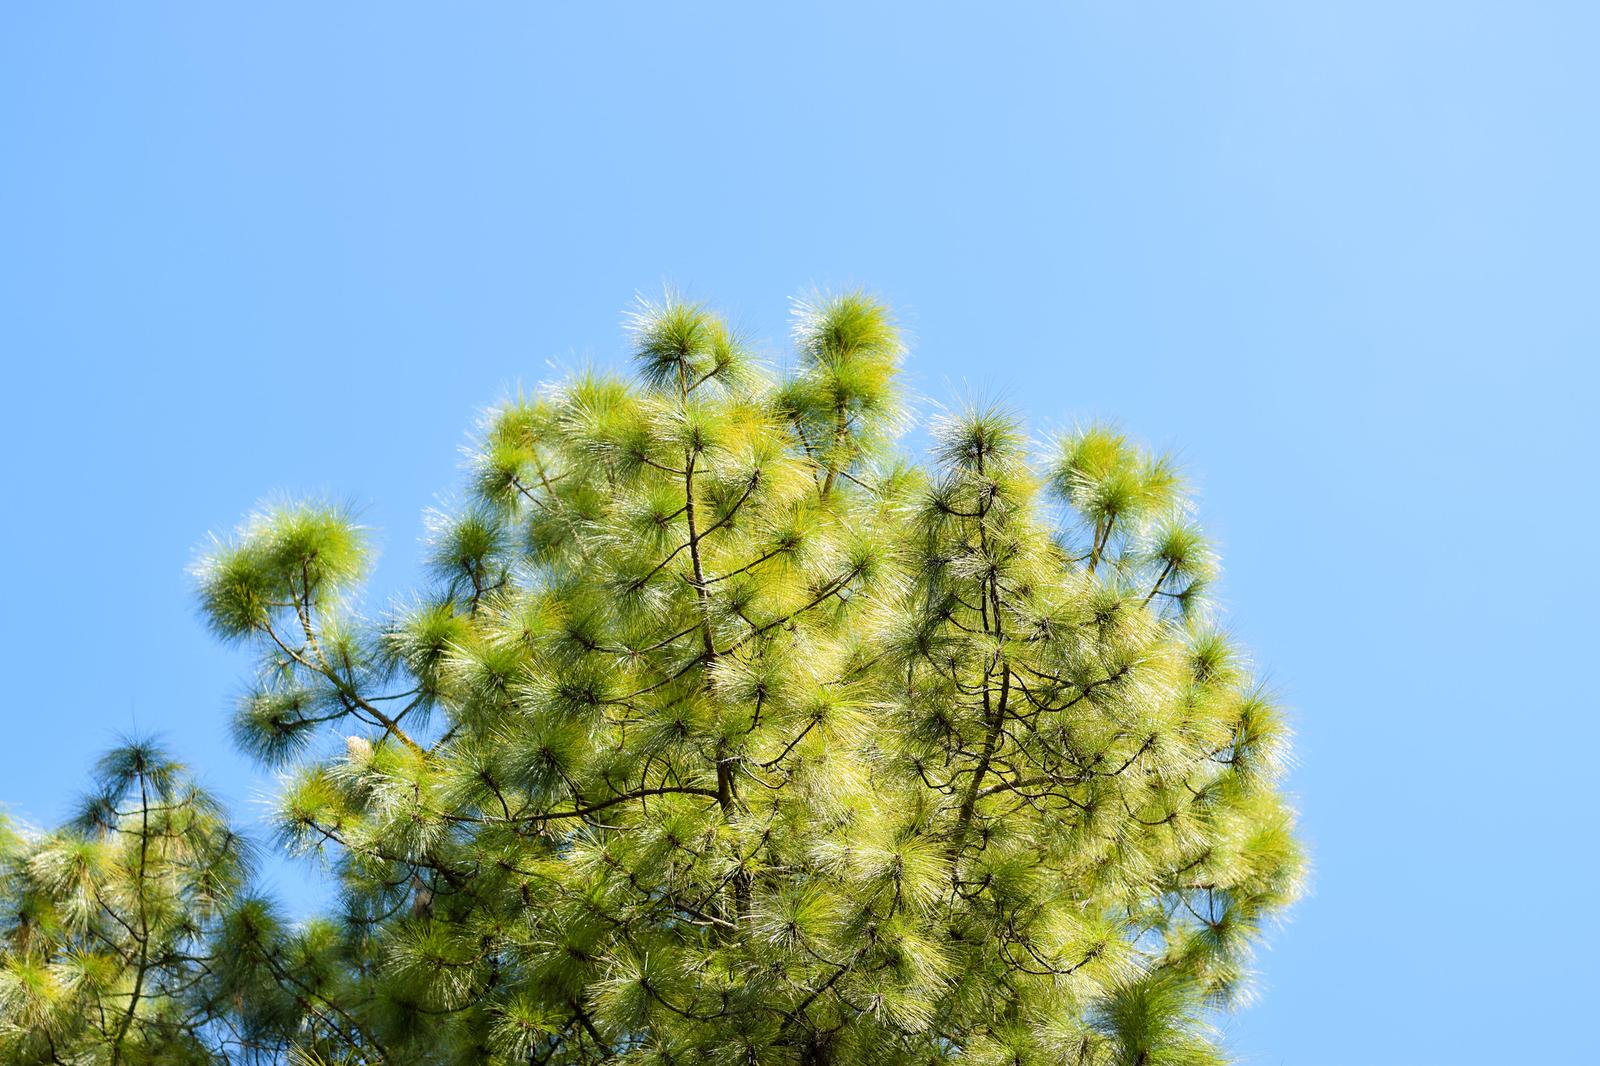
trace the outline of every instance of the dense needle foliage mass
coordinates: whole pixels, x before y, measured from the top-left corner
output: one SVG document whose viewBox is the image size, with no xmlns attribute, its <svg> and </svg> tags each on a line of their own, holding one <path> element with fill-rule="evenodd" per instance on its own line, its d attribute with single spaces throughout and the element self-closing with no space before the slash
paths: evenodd
<svg viewBox="0 0 1600 1066">
<path fill-rule="evenodd" d="M 197 572 L 204 613 L 219 635 L 260 649 L 259 681 L 236 712 L 238 742 L 286 775 L 277 823 L 284 843 L 333 864 L 343 889 L 339 914 L 293 927 L 238 891 L 227 834 L 200 803 L 206 832 L 161 839 L 162 897 L 203 899 L 148 952 L 139 937 L 129 851 L 148 837 L 112 799 L 86 831 L 12 841 L 8 859 L 0 1062 L 153 1061 L 167 1015 L 195 1010 L 194 1058 L 281 1054 L 352 1063 L 1064 1063 L 1186 1066 L 1220 1060 L 1205 1014 L 1246 994 L 1251 942 L 1295 893 L 1302 861 L 1277 778 L 1286 739 L 1280 716 L 1210 616 L 1205 594 L 1216 565 L 1171 462 L 1095 425 L 1037 447 L 1005 410 L 969 410 L 937 420 L 927 466 L 898 459 L 900 338 L 885 307 L 859 293 L 800 305 L 791 370 L 769 373 L 714 313 L 679 301 L 642 306 L 631 319 L 635 375 L 581 374 L 486 420 L 465 505 L 434 520 L 431 582 L 410 601 L 374 620 L 353 606 L 368 561 L 365 532 L 343 511 L 309 502 L 271 508 L 209 551 Z M 117 928 L 95 912 L 83 866 L 112 886 Z M 60 1022 L 84 996 L 107 1005 L 103 1021 Z M 152 950 L 167 968 L 139 981 Z"/>
<path fill-rule="evenodd" d="M 196 1064 L 247 1058 L 257 1049 L 283 1046 L 301 1010 L 286 968 L 296 960 L 243 934 L 264 905 L 241 893 L 252 863 L 249 847 L 225 822 L 213 801 L 177 765 L 149 746 L 130 745 L 109 753 L 96 768 L 95 785 L 72 825 L 50 834 L 22 834 L 0 823 L 0 1033 L 0 1063 Z"/>
</svg>

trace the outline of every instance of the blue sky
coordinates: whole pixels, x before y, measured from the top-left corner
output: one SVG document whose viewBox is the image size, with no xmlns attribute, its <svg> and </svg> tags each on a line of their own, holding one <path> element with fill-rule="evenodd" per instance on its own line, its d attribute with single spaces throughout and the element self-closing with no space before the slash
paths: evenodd
<svg viewBox="0 0 1600 1066">
<path fill-rule="evenodd" d="M 3 369 L 5 733 L 0 802 L 41 823 L 63 815 L 93 756 L 123 730 L 158 732 L 250 821 L 272 783 L 229 749 L 225 713 L 249 664 L 201 631 L 183 572 L 197 545 L 271 494 L 322 492 L 359 501 L 384 550 L 371 599 L 400 594 L 415 577 L 422 512 L 460 484 L 460 449 L 477 411 L 559 363 L 624 360 L 620 313 L 636 293 L 670 284 L 712 301 L 780 353 L 789 296 L 815 286 L 869 285 L 897 306 L 912 337 L 911 384 L 924 395 L 1008 398 L 1042 430 L 1099 414 L 1182 454 L 1224 551 L 1229 622 L 1296 715 L 1300 764 L 1291 778 L 1317 865 L 1313 892 L 1263 954 L 1260 1004 L 1226 1023 L 1229 1042 L 1248 1062 L 1293 1064 L 1583 1062 L 1595 980 L 1593 767 L 1599 707 L 1582 662 L 1593 660 L 1595 385 L 1600 8 L 1588 4 L 1340 3 L 1316 4 L 787 5 L 9 4 L 0 9 L 0 359 Z M 269 876 L 291 899 L 309 898 L 303 873 L 276 866 Z"/>
</svg>

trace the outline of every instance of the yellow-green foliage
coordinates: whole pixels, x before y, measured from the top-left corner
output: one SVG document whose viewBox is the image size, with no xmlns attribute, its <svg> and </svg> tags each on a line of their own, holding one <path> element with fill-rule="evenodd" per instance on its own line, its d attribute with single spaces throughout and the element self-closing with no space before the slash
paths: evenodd
<svg viewBox="0 0 1600 1066">
<path fill-rule="evenodd" d="M 131 743 L 109 753 L 98 767 L 94 788 L 72 825 L 50 833 L 7 833 L 0 842 L 0 1063 L 174 1064 L 215 1062 L 285 1048 L 285 1034 L 300 1021 L 301 1009 L 270 975 L 263 940 L 244 945 L 227 932 L 254 916 L 265 923 L 269 909 L 243 892 L 250 866 L 249 848 L 221 817 L 211 799 L 156 747 Z"/>
<path fill-rule="evenodd" d="M 1171 461 L 1097 425 L 1036 446 L 1007 411 L 974 409 L 939 420 L 929 464 L 908 465 L 892 451 L 904 418 L 895 376 L 905 351 L 886 307 L 856 292 L 799 304 L 790 373 L 758 366 L 734 331 L 703 306 L 642 304 L 631 320 L 636 376 L 582 375 L 492 412 L 482 431 L 469 500 L 456 514 L 433 516 L 432 585 L 384 619 L 365 621 L 347 607 L 364 558 L 360 532 L 342 512 L 314 506 L 279 508 L 252 521 L 199 566 L 202 604 L 220 635 L 257 640 L 263 668 L 235 723 L 244 746 L 290 768 L 278 816 L 284 842 L 332 862 L 344 885 L 342 919 L 275 951 L 301 950 L 317 993 L 290 989 L 319 1054 L 372 1063 L 1208 1063 L 1220 1057 L 1203 1018 L 1247 991 L 1251 943 L 1295 893 L 1302 862 L 1278 779 L 1287 731 L 1205 605 L 1216 566 Z"/>
</svg>

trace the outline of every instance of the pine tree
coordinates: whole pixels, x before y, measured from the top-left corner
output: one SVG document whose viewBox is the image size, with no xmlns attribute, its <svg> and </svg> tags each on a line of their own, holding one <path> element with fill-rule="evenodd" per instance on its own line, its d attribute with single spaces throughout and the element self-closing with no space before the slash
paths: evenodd
<svg viewBox="0 0 1600 1066">
<path fill-rule="evenodd" d="M 221 637 L 260 649 L 259 680 L 236 712 L 238 742 L 288 777 L 276 819 L 283 842 L 338 871 L 341 914 L 295 930 L 262 915 L 248 972 L 305 1031 L 305 1054 L 357 1063 L 1061 1063 L 1189 1066 L 1223 1059 L 1205 1019 L 1247 996 L 1251 944 L 1295 894 L 1303 861 L 1277 780 L 1288 739 L 1282 717 L 1216 623 L 1206 595 L 1217 566 L 1172 462 L 1096 425 L 1036 448 L 1010 412 L 979 407 L 937 419 L 926 465 L 899 458 L 901 338 L 883 305 L 855 292 L 798 305 L 793 366 L 776 374 L 712 311 L 677 300 L 641 305 L 631 319 L 634 376 L 583 373 L 487 417 L 464 505 L 432 517 L 431 580 L 405 604 L 369 620 L 356 599 L 369 564 L 368 536 L 345 509 L 307 501 L 269 508 L 209 550 L 196 572 L 205 615 Z"/>
<path fill-rule="evenodd" d="M 0 827 L 0 1063 L 180 1064 L 254 1060 L 284 1051 L 297 1031 L 301 1008 L 263 971 L 263 953 L 230 941 L 268 911 L 266 904 L 246 895 L 252 850 L 224 820 L 214 800 L 159 748 L 134 742 L 107 753 L 97 768 L 94 788 L 71 824 L 47 835 Z"/>
</svg>

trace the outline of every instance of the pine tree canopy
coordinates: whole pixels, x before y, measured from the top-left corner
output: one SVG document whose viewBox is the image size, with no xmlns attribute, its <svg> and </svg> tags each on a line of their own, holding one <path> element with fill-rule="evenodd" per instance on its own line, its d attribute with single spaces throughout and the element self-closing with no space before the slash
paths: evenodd
<svg viewBox="0 0 1600 1066">
<path fill-rule="evenodd" d="M 305 1063 L 1054 1064 L 1197 1066 L 1226 1057 L 1206 1019 L 1247 997 L 1252 943 L 1296 893 L 1304 862 L 1278 778 L 1288 739 L 1282 716 L 1217 623 L 1206 596 L 1217 567 L 1173 461 L 1096 424 L 1039 445 L 1006 409 L 974 407 L 934 419 L 925 464 L 894 451 L 907 415 L 897 382 L 903 342 L 884 305 L 853 292 L 799 304 L 790 367 L 764 368 L 722 318 L 691 302 L 642 303 L 630 320 L 633 374 L 584 373 L 492 412 L 483 425 L 464 504 L 431 517 L 430 574 L 410 600 L 370 616 L 359 609 L 369 538 L 346 509 L 312 501 L 273 506 L 209 548 L 195 573 L 204 615 L 219 637 L 257 649 L 261 666 L 233 721 L 238 744 L 285 775 L 275 823 L 280 843 L 338 871 L 337 913 L 294 925 L 246 891 L 247 855 L 211 803 L 159 753 L 136 747 L 109 757 L 82 823 L 56 833 L 5 836 L 0 1063 L 209 1062 L 292 1056 Z"/>
</svg>

